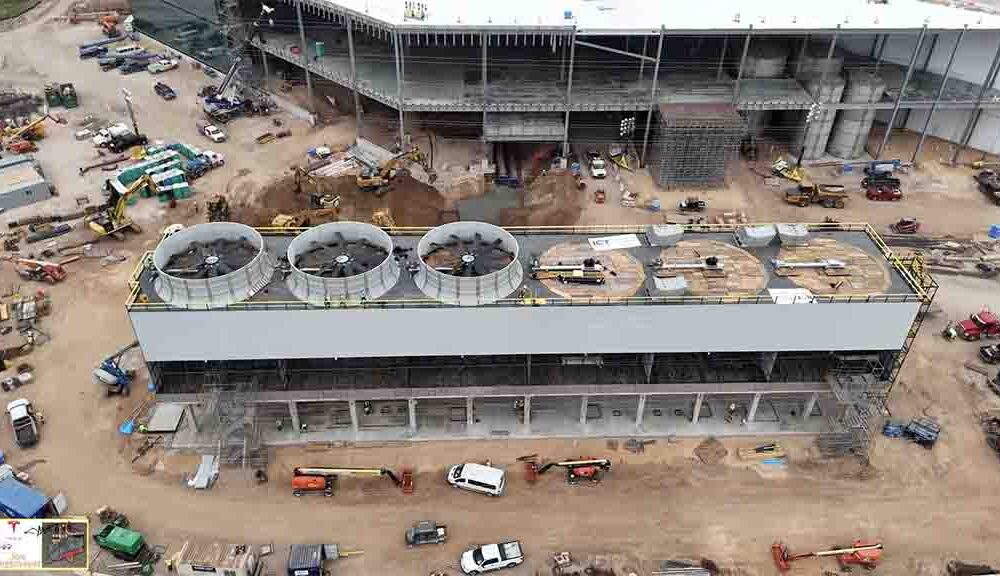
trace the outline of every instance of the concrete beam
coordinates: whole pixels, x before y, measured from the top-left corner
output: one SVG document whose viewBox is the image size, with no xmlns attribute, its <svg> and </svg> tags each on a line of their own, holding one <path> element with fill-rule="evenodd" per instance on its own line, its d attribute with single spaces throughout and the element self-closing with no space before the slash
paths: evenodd
<svg viewBox="0 0 1000 576">
<path fill-rule="evenodd" d="M 288 407 L 292 426 L 297 433 L 301 433 L 301 424 L 299 416 L 297 409 L 297 404 L 293 401 L 288 401 Z"/>
<path fill-rule="evenodd" d="M 302 2 L 300 1 L 295 3 L 297 20 L 301 47 L 301 62 L 304 69 L 307 87 L 307 93 L 309 101 L 308 108 L 311 113 L 315 114 L 315 103 L 313 97 L 313 89 L 308 59 L 308 48 L 306 42 L 302 17 Z"/>
<path fill-rule="evenodd" d="M 647 398 L 648 397 L 644 394 L 638 396 L 638 401 L 636 417 L 635 424 L 637 430 L 641 429 L 645 407 Z"/>
<path fill-rule="evenodd" d="M 632 396 L 640 394 L 671 396 L 699 394 L 710 395 L 726 395 L 756 393 L 807 394 L 814 392 L 822 394 L 833 394 L 827 382 L 760 382 L 754 383 L 732 382 L 728 383 L 673 383 L 589 385 L 552 385 L 477 387 L 411 388 L 377 388 L 354 390 L 330 390 L 266 391 L 256 393 L 250 403 L 284 403 L 290 400 L 298 402 L 325 402 L 367 400 L 400 400 L 412 397 L 420 399 L 436 399 L 484 397 L 555 396 L 578 396 L 589 395 Z M 164 402 L 207 405 L 211 399 L 211 394 L 158 394 L 158 400 Z"/>
<path fill-rule="evenodd" d="M 754 422 L 756 414 L 758 409 L 762 394 L 756 392 L 753 397 L 750 408 L 747 415 L 747 422 Z"/>
<path fill-rule="evenodd" d="M 805 405 L 805 408 L 802 415 L 802 420 L 807 421 L 810 417 L 813 411 L 818 400 L 818 394 L 814 393 L 809 396 L 809 397 Z"/>
<path fill-rule="evenodd" d="M 976 105 L 963 132 L 963 136 L 953 155 L 951 162 L 953 165 L 957 162 L 960 155 L 970 141 L 973 134 L 980 115 L 983 102 L 987 91 L 992 87 L 995 82 L 997 74 L 1000 70 L 1000 47 L 999 45 L 996 53 L 982 85 L 976 101 Z"/>
<path fill-rule="evenodd" d="M 350 415 L 352 431 L 356 437 L 359 432 L 360 428 L 356 402 L 355 400 L 350 400 L 348 403 Z"/>
<path fill-rule="evenodd" d="M 259 50 L 261 56 L 264 79 L 265 90 L 270 91 L 270 76 L 268 62 L 268 53 L 263 50 Z"/>
<path fill-rule="evenodd" d="M 700 414 L 703 401 L 704 395 L 699 393 L 696 396 L 694 407 L 691 420 L 692 424 L 697 424 L 700 417 Z"/>
<path fill-rule="evenodd" d="M 919 152 L 925 140 L 927 130 L 948 82 L 956 55 L 962 43 L 968 28 L 967 25 L 960 33 L 950 54 L 949 59 L 943 74 L 939 88 L 933 103 L 926 116 L 925 121 L 920 131 L 920 137 L 911 158 L 911 163 L 916 163 Z"/>
<path fill-rule="evenodd" d="M 525 395 L 523 401 L 523 426 L 526 431 L 530 431 L 531 427 L 531 395 Z"/>
</svg>

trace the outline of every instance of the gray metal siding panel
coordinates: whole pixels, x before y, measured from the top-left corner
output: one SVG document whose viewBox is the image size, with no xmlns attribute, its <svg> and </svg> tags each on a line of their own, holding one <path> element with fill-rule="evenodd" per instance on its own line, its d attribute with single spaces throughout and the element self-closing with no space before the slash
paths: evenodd
<svg viewBox="0 0 1000 576">
<path fill-rule="evenodd" d="M 28 185 L 24 185 L 0 191 L 0 208 L 6 210 L 28 205 L 51 198 L 51 192 L 48 184 L 43 179 L 39 181 Z"/>
<path fill-rule="evenodd" d="M 752 304 L 671 306 L 626 306 L 443 308 L 259 311 L 133 311 L 129 315 L 147 361 L 348 357 L 599 353 L 880 350 L 899 350 L 920 303 L 905 303 L 798 304 L 790 305 Z"/>
</svg>

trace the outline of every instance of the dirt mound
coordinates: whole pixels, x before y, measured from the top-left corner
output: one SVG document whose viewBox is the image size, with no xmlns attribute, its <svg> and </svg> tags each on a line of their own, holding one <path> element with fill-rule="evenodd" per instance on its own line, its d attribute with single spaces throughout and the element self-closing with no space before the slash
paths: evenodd
<svg viewBox="0 0 1000 576">
<path fill-rule="evenodd" d="M 241 183 L 231 187 L 230 194 L 232 220 L 254 226 L 268 226 L 277 214 L 292 214 L 310 209 L 310 195 L 317 193 L 321 195 L 340 196 L 340 220 L 370 221 L 373 212 L 380 210 L 389 210 L 397 226 L 408 227 L 434 226 L 440 223 L 441 212 L 448 205 L 439 192 L 432 186 L 420 182 L 407 175 L 399 176 L 385 189 L 380 197 L 369 191 L 359 190 L 353 176 L 315 178 L 315 183 L 304 181 L 298 186 L 294 175 L 287 175 L 253 192 L 247 189 L 248 184 Z M 326 222 L 331 218 L 320 218 L 315 224 Z"/>
<path fill-rule="evenodd" d="M 566 171 L 545 174 L 538 178 L 522 192 L 522 207 L 503 210 L 501 214 L 501 226 L 564 226 L 576 224 L 582 212 L 582 191 L 578 190 L 573 176 Z"/>
</svg>

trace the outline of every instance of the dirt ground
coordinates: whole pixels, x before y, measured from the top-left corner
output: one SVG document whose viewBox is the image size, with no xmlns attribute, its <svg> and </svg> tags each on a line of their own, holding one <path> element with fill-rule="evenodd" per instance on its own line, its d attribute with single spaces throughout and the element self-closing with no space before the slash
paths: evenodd
<svg viewBox="0 0 1000 576">
<path fill-rule="evenodd" d="M 977 424 L 977 413 L 1000 406 L 978 375 L 962 368 L 977 352 L 973 343 L 947 342 L 937 335 L 948 319 L 962 317 L 982 304 L 1000 309 L 996 280 L 942 277 L 938 299 L 943 311 L 926 321 L 889 404 L 897 420 L 925 413 L 938 417 L 946 430 L 933 452 L 899 440 L 876 439 L 868 468 L 853 460 L 816 460 L 806 439 L 781 439 L 791 452 L 788 469 L 773 470 L 744 465 L 731 454 L 762 439 L 725 439 L 730 455 L 720 466 L 705 466 L 691 456 L 697 440 L 660 441 L 640 455 L 610 449 L 604 441 L 521 441 L 421 443 L 358 447 L 309 446 L 276 450 L 268 470 L 270 482 L 258 486 L 241 470 L 224 469 L 217 487 L 202 493 L 185 488 L 182 477 L 195 469 L 196 455 L 155 450 L 132 465 L 132 447 L 115 430 L 145 395 L 141 378 L 129 398 L 106 398 L 90 377 L 98 360 L 133 338 L 123 306 L 129 272 L 166 223 L 203 221 L 190 200 L 171 210 L 153 200 L 143 200 L 131 211 L 147 233 L 124 242 L 99 245 L 128 257 L 128 262 L 103 267 L 96 258 L 69 264 L 70 279 L 50 289 L 54 312 L 41 324 L 53 339 L 26 359 L 37 367 L 36 381 L 18 392 L 3 393 L 5 402 L 24 395 L 46 414 L 41 443 L 31 451 L 14 448 L 8 428 L 0 436 L 0 448 L 15 467 L 37 460 L 30 473 L 44 491 L 67 493 L 72 513 L 87 514 L 106 503 L 129 513 L 135 526 L 173 553 L 189 538 L 276 545 L 273 573 L 282 571 L 286 546 L 299 542 L 335 542 L 365 554 L 340 561 L 334 569 L 345 575 L 426 574 L 439 568 L 455 575 L 458 553 L 473 544 L 508 538 L 522 539 L 528 560 L 510 575 L 546 574 L 549 555 L 566 549 L 578 557 L 615 553 L 633 559 L 646 575 L 664 558 L 711 558 L 733 574 L 771 576 L 770 544 L 779 538 L 798 550 L 821 549 L 859 537 L 883 539 L 887 558 L 877 575 L 938 576 L 948 558 L 998 564 L 1000 461 L 985 445 Z M 179 138 L 203 145 L 194 129 L 196 88 L 206 79 L 187 65 L 163 77 L 181 94 L 176 102 L 163 103 L 152 94 L 149 76 L 112 77 L 75 58 L 75 43 L 98 36 L 90 26 L 71 27 L 43 19 L 0 35 L 1 79 L 37 90 L 44 81 L 74 81 L 83 106 L 67 115 L 72 124 L 88 113 L 124 119 L 119 87 L 132 89 L 141 124 L 152 138 Z M 905 200 L 881 205 L 856 196 L 845 210 L 801 209 L 782 203 L 780 189 L 768 189 L 749 167 L 737 167 L 729 188 L 699 192 L 715 212 L 746 212 L 749 220 L 817 221 L 828 215 L 885 225 L 904 215 L 918 216 L 933 233 L 971 234 L 1000 219 L 1000 212 L 973 189 L 968 169 L 946 169 L 927 162 L 907 178 Z M 249 200 L 303 159 L 308 146 L 348 144 L 354 136 L 352 116 L 317 129 L 283 116 L 292 138 L 261 147 L 252 138 L 269 125 L 266 119 L 239 120 L 227 127 L 231 141 L 215 148 L 227 155 L 227 165 L 198 181 L 195 201 L 222 190 Z M 99 202 L 102 173 L 77 176 L 77 165 L 93 159 L 91 146 L 74 141 L 68 129 L 54 127 L 37 156 L 63 195 L 42 205 L 9 213 L 8 217 L 68 208 L 81 193 Z M 317 464 L 415 467 L 417 493 L 405 497 L 382 480 L 346 481 L 332 499 L 294 499 L 287 485 L 293 466 Z M 533 487 L 524 483 L 516 457 L 533 452 L 548 458 L 607 455 L 615 464 L 599 486 L 568 487 L 559 473 L 547 474 Z M 458 461 L 486 459 L 511 471 L 508 492 L 498 500 L 448 489 L 442 478 L 446 467 Z M 592 203 L 593 180 L 569 202 L 580 207 L 577 223 L 651 223 L 678 216 L 620 207 L 613 193 L 604 206 Z M 401 540 L 404 527 L 422 518 L 447 523 L 452 538 L 443 546 L 408 551 Z M 657 194 L 669 213 L 687 191 L 655 191 L 647 175 L 625 173 L 621 179 L 643 195 Z M 795 575 L 836 571 L 831 562 L 809 560 L 795 568 Z M 0 264 L 0 286 L 17 282 L 10 264 Z M 385 201 L 406 201 L 396 190 Z"/>
</svg>

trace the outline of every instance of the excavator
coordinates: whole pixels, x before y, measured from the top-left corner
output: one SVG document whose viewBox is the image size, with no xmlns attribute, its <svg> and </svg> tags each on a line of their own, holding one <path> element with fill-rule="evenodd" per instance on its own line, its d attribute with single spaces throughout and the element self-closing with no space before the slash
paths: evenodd
<svg viewBox="0 0 1000 576">
<path fill-rule="evenodd" d="M 108 236 L 113 236 L 117 239 L 123 239 L 125 230 L 138 234 L 142 232 L 141 228 L 126 216 L 126 207 L 129 200 L 132 196 L 144 187 L 149 187 L 151 194 L 159 194 L 156 184 L 148 174 L 144 175 L 129 186 L 123 193 L 119 193 L 112 185 L 110 180 L 106 181 L 106 188 L 110 194 L 104 210 L 95 215 L 88 223 L 88 227 L 92 230 L 101 238 Z"/>
<path fill-rule="evenodd" d="M 405 492 L 412 488 L 412 473 L 404 470 L 402 479 L 392 471 L 386 468 L 337 468 L 315 467 L 298 467 L 294 469 L 292 481 L 293 495 L 298 496 L 311 493 L 321 493 L 326 496 L 332 496 L 337 478 L 346 476 L 365 477 L 388 477 L 394 485 L 402 488 Z"/>
<path fill-rule="evenodd" d="M 419 164 L 427 174 L 429 179 L 432 183 L 437 179 L 437 175 L 426 156 L 422 153 L 418 147 L 414 147 L 393 157 L 375 169 L 362 170 L 357 177 L 357 185 L 360 189 L 373 191 L 379 197 L 383 190 L 397 174 L 401 164 L 405 162 Z"/>
</svg>

